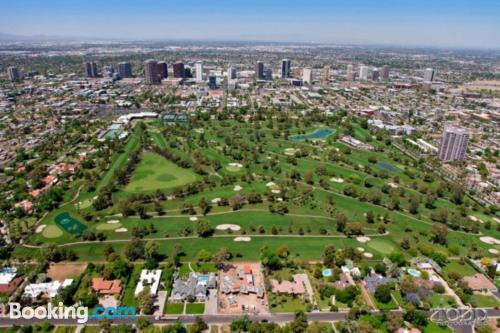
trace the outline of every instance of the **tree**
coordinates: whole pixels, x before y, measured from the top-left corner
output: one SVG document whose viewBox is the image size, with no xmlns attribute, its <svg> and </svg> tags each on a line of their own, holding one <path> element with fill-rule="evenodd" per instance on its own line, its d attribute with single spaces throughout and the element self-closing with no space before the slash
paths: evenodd
<svg viewBox="0 0 500 333">
<path fill-rule="evenodd" d="M 392 298 L 391 293 L 391 289 L 389 285 L 387 284 L 381 284 L 376 288 L 375 293 L 374 295 L 377 301 L 386 304 L 390 302 Z"/>
<path fill-rule="evenodd" d="M 431 241 L 438 244 L 445 245 L 447 244 L 447 239 L 448 231 L 446 226 L 439 223 L 435 223 L 432 225 L 431 232 L 432 236 L 431 237 Z"/>
<path fill-rule="evenodd" d="M 292 333 L 305 333 L 307 329 L 308 325 L 307 317 L 303 311 L 297 311 L 295 314 L 295 318 L 290 324 L 290 326 Z"/>
<path fill-rule="evenodd" d="M 338 232 L 342 232 L 344 231 L 347 224 L 347 217 L 342 213 L 337 213 L 336 218 L 336 229 Z"/>
<path fill-rule="evenodd" d="M 146 242 L 144 251 L 145 253 L 145 258 L 147 259 L 151 258 L 152 259 L 156 259 L 159 257 L 158 248 L 158 244 L 154 241 L 149 240 L 149 241 Z"/>
<path fill-rule="evenodd" d="M 211 258 L 211 253 L 204 249 L 202 249 L 198 252 L 197 257 L 197 261 L 200 262 L 206 262 L 210 261 L 212 257 Z"/>
<path fill-rule="evenodd" d="M 130 259 L 128 260 L 134 261 L 136 260 L 144 257 L 144 242 L 134 236 L 128 244 L 125 249 L 125 256 Z"/>
<path fill-rule="evenodd" d="M 214 232 L 214 228 L 211 227 L 207 221 L 201 220 L 203 221 L 198 221 L 197 226 L 197 233 L 199 237 L 204 237 L 202 238 L 210 237 Z"/>
<path fill-rule="evenodd" d="M 196 316 L 195 320 L 193 324 L 189 326 L 189 333 L 200 333 L 208 329 L 208 325 L 207 324 L 200 316 Z"/>
<path fill-rule="evenodd" d="M 212 208 L 210 204 L 206 199 L 205 197 L 202 197 L 200 200 L 199 204 L 198 204 L 201 210 L 203 215 L 205 215 L 209 213 L 211 209 Z"/>
<path fill-rule="evenodd" d="M 373 211 L 369 211 L 367 212 L 366 213 L 366 222 L 371 224 L 374 223 L 375 219 Z"/>
<path fill-rule="evenodd" d="M 227 248 L 223 247 L 221 247 L 218 252 L 217 252 L 212 256 L 212 260 L 216 266 L 220 267 L 224 263 L 232 258 L 232 255 Z"/>
<path fill-rule="evenodd" d="M 149 315 L 153 313 L 154 307 L 154 303 L 151 294 L 151 290 L 149 286 L 147 286 L 143 288 L 143 290 L 137 295 L 137 299 L 139 303 L 142 313 Z"/>
<path fill-rule="evenodd" d="M 417 214 L 418 212 L 419 205 L 420 201 L 418 197 L 414 195 L 410 197 L 409 202 L 409 207 L 408 209 L 411 214 Z"/>
</svg>

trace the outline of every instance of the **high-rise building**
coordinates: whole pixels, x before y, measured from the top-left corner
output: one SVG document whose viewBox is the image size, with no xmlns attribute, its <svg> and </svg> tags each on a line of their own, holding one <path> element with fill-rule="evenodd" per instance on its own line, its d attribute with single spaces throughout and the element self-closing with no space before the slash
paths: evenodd
<svg viewBox="0 0 500 333">
<path fill-rule="evenodd" d="M 157 84 L 161 83 L 161 79 L 158 73 L 158 65 L 156 61 L 152 59 L 151 59 L 144 62 L 144 80 L 145 84 Z"/>
<path fill-rule="evenodd" d="M 330 81 L 330 70 L 331 69 L 330 65 L 325 65 L 323 68 L 321 75 L 321 81 L 325 83 Z"/>
<path fill-rule="evenodd" d="M 424 81 L 429 82 L 431 82 L 435 80 L 436 78 L 436 72 L 435 70 L 431 68 L 426 68 L 424 72 Z"/>
<path fill-rule="evenodd" d="M 196 81 L 200 82 L 203 81 L 203 64 L 202 62 L 198 62 L 195 64 L 196 80 Z"/>
<path fill-rule="evenodd" d="M 359 71 L 359 79 L 362 80 L 368 80 L 368 66 L 360 66 Z"/>
<path fill-rule="evenodd" d="M 162 61 L 157 63 L 157 73 L 161 79 L 159 80 L 164 79 L 168 77 L 168 66 L 166 62 Z"/>
<path fill-rule="evenodd" d="M 260 61 L 259 60 L 256 64 L 255 69 L 255 76 L 257 80 L 261 80 L 264 79 L 264 63 Z"/>
<path fill-rule="evenodd" d="M 469 137 L 469 132 L 461 128 L 451 127 L 445 128 L 438 152 L 439 159 L 445 162 L 459 160 L 464 160 L 466 154 Z"/>
<path fill-rule="evenodd" d="M 184 65 L 182 62 L 178 62 L 173 65 L 173 70 L 174 78 L 184 78 L 185 76 L 185 70 Z"/>
<path fill-rule="evenodd" d="M 231 80 L 232 80 L 236 79 L 236 69 L 234 67 L 230 66 L 227 71 L 227 77 L 228 81 Z"/>
<path fill-rule="evenodd" d="M 89 77 L 97 77 L 98 75 L 97 66 L 95 62 L 86 62 L 85 64 L 85 68 L 86 76 Z"/>
<path fill-rule="evenodd" d="M 103 66 L 102 73 L 103 77 L 110 78 L 112 78 L 114 74 L 114 68 L 111 66 Z"/>
<path fill-rule="evenodd" d="M 191 67 L 187 67 L 187 65 L 184 70 L 184 78 L 193 78 L 193 76 L 192 72 Z"/>
<path fill-rule="evenodd" d="M 288 78 L 290 75 L 291 65 L 291 61 L 288 59 L 282 59 L 281 64 L 281 77 L 284 78 Z"/>
<path fill-rule="evenodd" d="M 389 80 L 389 66 L 385 65 L 381 68 L 380 75 L 381 80 L 385 81 Z"/>
<path fill-rule="evenodd" d="M 347 66 L 346 73 L 346 80 L 349 81 L 354 81 L 356 76 L 356 71 L 355 73 L 354 68 L 352 64 L 350 64 Z"/>
<path fill-rule="evenodd" d="M 303 71 L 303 78 L 302 80 L 304 84 L 312 84 L 312 68 L 304 68 Z"/>
<path fill-rule="evenodd" d="M 16 81 L 20 79 L 20 74 L 18 69 L 16 68 L 18 67 L 14 67 L 10 66 L 12 67 L 8 67 L 7 71 L 8 75 L 10 81 Z"/>
<path fill-rule="evenodd" d="M 378 69 L 379 68 L 373 68 L 372 72 L 372 76 L 371 76 L 373 81 L 378 81 L 380 78 L 380 73 Z"/>
<path fill-rule="evenodd" d="M 291 74 L 290 76 L 294 78 L 300 78 L 301 76 L 302 71 L 300 67 L 293 67 L 291 70 Z"/>
<path fill-rule="evenodd" d="M 272 70 L 269 66 L 265 71 L 265 75 L 264 75 L 266 80 L 268 81 L 272 81 L 273 79 L 273 75 Z"/>
<path fill-rule="evenodd" d="M 215 75 L 209 75 L 208 78 L 208 85 L 210 89 L 216 89 L 217 87 L 217 79 Z"/>
<path fill-rule="evenodd" d="M 120 62 L 118 65 L 118 73 L 121 78 L 131 78 L 132 76 L 132 68 L 130 63 L 126 62 Z"/>
</svg>

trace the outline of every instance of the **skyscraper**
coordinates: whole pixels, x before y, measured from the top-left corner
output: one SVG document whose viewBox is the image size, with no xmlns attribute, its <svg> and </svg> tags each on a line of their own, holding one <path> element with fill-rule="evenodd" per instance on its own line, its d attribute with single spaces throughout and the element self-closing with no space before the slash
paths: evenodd
<svg viewBox="0 0 500 333">
<path fill-rule="evenodd" d="M 445 162 L 459 160 L 464 160 L 466 154 L 469 137 L 469 133 L 465 130 L 460 128 L 452 127 L 448 127 L 444 130 L 438 153 L 439 159 Z"/>
<path fill-rule="evenodd" d="M 378 81 L 380 77 L 380 74 L 378 68 L 373 68 L 372 73 L 372 80 L 374 81 Z"/>
<path fill-rule="evenodd" d="M 272 81 L 273 79 L 272 69 L 269 66 L 265 71 L 265 79 L 268 81 Z"/>
<path fill-rule="evenodd" d="M 259 60 L 256 64 L 255 69 L 255 76 L 257 80 L 261 80 L 264 79 L 264 63 L 260 61 Z"/>
<path fill-rule="evenodd" d="M 110 78 L 112 78 L 114 74 L 114 70 L 112 66 L 104 66 L 102 70 L 102 73 L 103 77 Z"/>
<path fill-rule="evenodd" d="M 144 62 L 144 82 L 147 84 L 157 84 L 161 83 L 161 79 L 158 73 L 158 65 L 156 61 L 152 59 L 151 59 Z"/>
<path fill-rule="evenodd" d="M 210 89 L 216 89 L 217 87 L 217 79 L 215 75 L 209 75 L 208 78 L 208 84 Z"/>
<path fill-rule="evenodd" d="M 228 81 L 231 80 L 237 79 L 236 78 L 236 69 L 234 67 L 230 66 L 227 71 L 227 77 Z"/>
<path fill-rule="evenodd" d="M 389 66 L 385 65 L 381 68 L 380 75 L 381 80 L 385 81 L 389 80 Z"/>
<path fill-rule="evenodd" d="M 424 72 L 424 81 L 429 82 L 431 82 L 435 80 L 436 78 L 436 72 L 435 70 L 431 68 L 426 68 Z"/>
<path fill-rule="evenodd" d="M 20 79 L 20 75 L 18 70 L 17 67 L 8 67 L 7 72 L 8 72 L 8 76 L 10 81 L 16 81 Z"/>
<path fill-rule="evenodd" d="M 360 66 L 359 73 L 359 79 L 362 80 L 367 80 L 368 78 L 368 67 L 366 66 Z"/>
<path fill-rule="evenodd" d="M 310 68 L 304 68 L 303 71 L 303 83 L 306 84 L 312 84 L 312 69 Z"/>
<path fill-rule="evenodd" d="M 126 62 L 120 62 L 118 65 L 118 73 L 121 78 L 131 78 L 132 76 L 132 68 L 130 63 Z"/>
<path fill-rule="evenodd" d="M 356 76 L 356 74 L 355 72 L 352 64 L 350 64 L 347 66 L 346 73 L 346 80 L 349 81 L 354 81 Z"/>
<path fill-rule="evenodd" d="M 86 62 L 85 64 L 85 68 L 86 76 L 89 77 L 97 77 L 98 75 L 97 66 L 95 62 Z"/>
<path fill-rule="evenodd" d="M 283 78 L 287 78 L 290 76 L 291 62 L 289 59 L 283 59 L 281 63 L 281 77 Z"/>
<path fill-rule="evenodd" d="M 184 65 L 182 62 L 178 62 L 173 65 L 173 70 L 174 78 L 184 78 L 185 76 L 185 70 Z"/>
<path fill-rule="evenodd" d="M 321 76 L 321 81 L 325 83 L 329 82 L 330 76 L 330 71 L 331 67 L 329 65 L 325 65 L 323 68 Z"/>
<path fill-rule="evenodd" d="M 166 62 L 162 61 L 157 63 L 157 73 L 161 79 L 159 80 L 164 79 L 168 77 L 168 66 Z"/>
<path fill-rule="evenodd" d="M 200 82 L 203 81 L 203 64 L 202 62 L 198 62 L 195 64 L 196 80 L 196 81 Z"/>
</svg>

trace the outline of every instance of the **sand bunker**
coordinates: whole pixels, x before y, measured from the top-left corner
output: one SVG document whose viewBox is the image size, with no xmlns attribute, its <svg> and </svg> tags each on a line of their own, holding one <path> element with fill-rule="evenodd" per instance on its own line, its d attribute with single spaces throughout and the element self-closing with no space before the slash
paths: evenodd
<svg viewBox="0 0 500 333">
<path fill-rule="evenodd" d="M 396 188 L 399 186 L 395 183 L 391 182 L 387 184 L 392 188 Z"/>
<path fill-rule="evenodd" d="M 221 198 L 215 198 L 211 200 L 211 203 L 216 204 L 218 204 L 221 200 Z"/>
<path fill-rule="evenodd" d="M 240 185 L 236 185 L 234 188 L 234 191 L 238 191 L 237 192 L 242 190 L 242 187 Z"/>
<path fill-rule="evenodd" d="M 363 252 L 363 256 L 367 258 L 372 258 L 373 256 L 373 254 L 369 252 L 365 252 L 364 254 Z"/>
<path fill-rule="evenodd" d="M 357 250 L 360 252 L 364 252 L 365 250 L 365 249 L 361 247 L 357 247 Z"/>
<path fill-rule="evenodd" d="M 488 250 L 491 254 L 495 254 L 495 255 L 499 253 L 500 252 L 496 249 L 490 249 Z"/>
<path fill-rule="evenodd" d="M 198 128 L 194 130 L 195 132 L 200 134 L 204 133 L 204 129 L 202 128 Z"/>
<path fill-rule="evenodd" d="M 220 224 L 222 225 L 217 225 L 216 228 L 218 230 L 225 230 L 238 231 L 242 228 L 238 225 L 232 224 Z"/>
<path fill-rule="evenodd" d="M 251 237 L 237 237 L 233 240 L 236 242 L 247 242 L 251 241 Z"/>
<path fill-rule="evenodd" d="M 371 240 L 371 238 L 366 236 L 358 236 L 360 237 L 356 237 L 356 239 L 358 242 L 365 243 Z"/>
<path fill-rule="evenodd" d="M 106 222 L 109 224 L 117 224 L 121 222 L 118 220 L 110 220 Z"/>
<path fill-rule="evenodd" d="M 269 182 L 265 185 L 268 187 L 274 187 L 277 185 L 273 182 Z"/>
<path fill-rule="evenodd" d="M 243 166 L 242 164 L 238 163 L 229 163 L 230 168 L 231 167 L 242 168 Z"/>
<path fill-rule="evenodd" d="M 41 233 L 47 226 L 48 225 L 43 224 L 41 225 L 40 225 L 37 227 L 35 232 L 37 233 Z"/>
<path fill-rule="evenodd" d="M 497 239 L 493 237 L 487 236 L 482 236 L 484 237 L 480 237 L 480 240 L 485 243 L 492 245 L 499 244 L 500 246 L 500 241 Z"/>
<path fill-rule="evenodd" d="M 336 183 L 343 183 L 344 181 L 344 179 L 335 177 L 334 177 L 329 180 Z"/>
<path fill-rule="evenodd" d="M 278 194 L 282 192 L 278 189 L 273 189 L 271 192 L 275 194 Z"/>
<path fill-rule="evenodd" d="M 126 228 L 119 228 L 114 231 L 118 233 L 123 233 L 128 231 L 128 229 Z"/>
<path fill-rule="evenodd" d="M 288 156 L 294 156 L 297 150 L 298 149 L 292 148 L 287 148 L 284 150 L 284 154 Z"/>
<path fill-rule="evenodd" d="M 198 217 L 194 216 L 192 216 L 188 219 L 193 222 L 195 221 L 198 221 Z"/>
</svg>

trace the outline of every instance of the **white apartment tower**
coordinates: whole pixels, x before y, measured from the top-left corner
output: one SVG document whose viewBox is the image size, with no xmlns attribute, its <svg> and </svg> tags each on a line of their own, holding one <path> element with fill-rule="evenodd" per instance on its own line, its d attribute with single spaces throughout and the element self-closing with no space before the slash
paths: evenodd
<svg viewBox="0 0 500 333">
<path fill-rule="evenodd" d="M 469 133 L 465 130 L 460 128 L 452 127 L 446 127 L 444 131 L 438 153 L 439 159 L 444 162 L 459 160 L 464 160 L 466 154 L 469 137 Z"/>
</svg>

